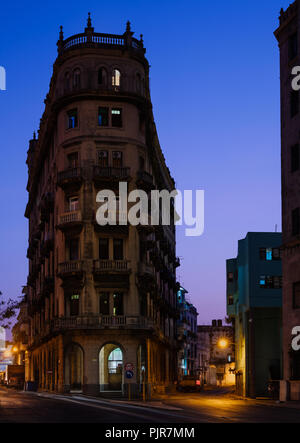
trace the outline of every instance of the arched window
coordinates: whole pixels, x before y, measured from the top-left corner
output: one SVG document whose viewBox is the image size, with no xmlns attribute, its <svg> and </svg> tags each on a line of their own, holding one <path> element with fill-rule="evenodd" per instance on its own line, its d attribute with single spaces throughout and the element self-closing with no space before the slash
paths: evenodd
<svg viewBox="0 0 300 443">
<path fill-rule="evenodd" d="M 70 74 L 71 73 L 67 72 L 64 77 L 64 93 L 69 92 L 70 88 Z"/>
<path fill-rule="evenodd" d="M 119 371 L 121 370 L 123 361 L 122 354 L 122 352 L 120 348 L 115 348 L 110 354 L 108 360 L 108 368 L 109 374 L 115 374 Z"/>
<path fill-rule="evenodd" d="M 112 85 L 115 89 L 119 89 L 120 88 L 121 80 L 121 74 L 119 70 L 118 69 L 114 69 L 112 79 Z"/>
<path fill-rule="evenodd" d="M 81 86 L 81 74 L 80 69 L 76 69 L 73 73 L 73 88 L 75 89 L 79 89 Z"/>
<path fill-rule="evenodd" d="M 106 86 L 107 80 L 106 82 L 107 78 L 107 74 L 105 68 L 104 69 L 103 67 L 99 69 L 98 74 L 98 85 L 101 86 Z"/>
</svg>

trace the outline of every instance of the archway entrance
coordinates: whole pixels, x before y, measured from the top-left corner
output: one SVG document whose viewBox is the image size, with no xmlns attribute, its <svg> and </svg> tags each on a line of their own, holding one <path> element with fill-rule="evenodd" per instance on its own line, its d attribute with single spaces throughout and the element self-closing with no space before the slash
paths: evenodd
<svg viewBox="0 0 300 443">
<path fill-rule="evenodd" d="M 82 391 L 83 377 L 83 352 L 81 348 L 77 344 L 73 344 L 68 347 L 66 352 L 65 359 L 65 383 L 67 390 L 74 392 Z"/>
<path fill-rule="evenodd" d="M 118 345 L 114 344 L 106 344 L 101 350 L 99 356 L 99 368 L 100 392 L 115 391 L 122 391 L 123 383 L 123 353 L 121 349 Z"/>
</svg>

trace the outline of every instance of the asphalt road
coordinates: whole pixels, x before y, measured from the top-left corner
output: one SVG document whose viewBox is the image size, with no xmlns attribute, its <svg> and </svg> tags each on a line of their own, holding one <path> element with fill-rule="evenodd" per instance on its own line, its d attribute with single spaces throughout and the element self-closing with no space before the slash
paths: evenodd
<svg viewBox="0 0 300 443">
<path fill-rule="evenodd" d="M 300 408 L 291 407 L 284 405 L 278 405 L 272 402 L 266 402 L 236 399 L 230 396 L 216 393 L 186 394 L 174 396 L 157 403 L 155 408 L 101 399 L 87 399 L 80 396 L 41 396 L 34 393 L 27 393 L 4 389 L 0 389 L 0 423 L 123 423 L 151 423 L 164 424 L 179 423 L 183 424 L 194 423 L 237 423 L 241 422 L 260 423 L 300 423 Z"/>
</svg>

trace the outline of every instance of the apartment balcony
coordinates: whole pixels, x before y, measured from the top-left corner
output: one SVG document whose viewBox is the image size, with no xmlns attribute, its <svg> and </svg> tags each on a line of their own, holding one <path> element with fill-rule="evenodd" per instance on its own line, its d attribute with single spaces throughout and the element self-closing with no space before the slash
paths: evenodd
<svg viewBox="0 0 300 443">
<path fill-rule="evenodd" d="M 65 190 L 67 189 L 78 190 L 80 187 L 82 183 L 83 179 L 83 170 L 80 166 L 75 168 L 70 168 L 65 170 L 58 173 L 57 178 L 57 185 L 61 187 L 61 188 Z"/>
<path fill-rule="evenodd" d="M 58 228 L 62 231 L 68 230 L 76 228 L 80 232 L 83 226 L 82 215 L 81 211 L 71 211 L 73 212 L 68 212 L 64 213 L 59 216 L 58 224 Z"/>
<path fill-rule="evenodd" d="M 152 320 L 145 317 L 137 316 L 131 316 L 95 315 L 89 316 L 84 316 L 57 318 L 52 321 L 52 331 L 55 332 L 66 330 L 95 329 L 154 329 L 154 324 Z"/>
<path fill-rule="evenodd" d="M 137 172 L 136 181 L 137 187 L 147 191 L 151 190 L 155 188 L 153 176 L 145 171 L 142 170 Z"/>
<path fill-rule="evenodd" d="M 130 168 L 125 167 L 104 167 L 95 165 L 93 169 L 93 178 L 96 185 L 101 185 L 104 183 L 109 184 L 110 182 L 114 183 L 118 183 L 121 181 L 129 181 L 130 179 Z"/>
<path fill-rule="evenodd" d="M 94 277 L 95 281 L 107 287 L 117 288 L 118 287 L 125 288 L 129 288 L 129 275 L 131 271 L 130 266 L 130 262 L 126 260 L 94 260 Z"/>
<path fill-rule="evenodd" d="M 94 272 L 105 272 L 122 273 L 126 272 L 126 273 L 130 271 L 130 267 L 129 266 L 130 262 L 126 260 L 95 260 L 94 263 Z"/>
<path fill-rule="evenodd" d="M 74 261 L 76 260 L 73 261 L 69 261 L 62 263 L 61 262 L 58 266 L 57 275 L 62 279 L 74 278 L 77 279 L 82 279 L 84 273 L 83 266 L 83 262 L 80 260 Z"/>
</svg>

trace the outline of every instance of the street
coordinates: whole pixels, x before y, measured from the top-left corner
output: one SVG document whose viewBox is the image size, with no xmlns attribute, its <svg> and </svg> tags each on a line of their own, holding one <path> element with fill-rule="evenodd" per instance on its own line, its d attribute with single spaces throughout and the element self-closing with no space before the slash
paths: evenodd
<svg viewBox="0 0 300 443">
<path fill-rule="evenodd" d="M 136 402 L 127 402 L 105 399 L 87 398 L 80 395 L 66 396 L 19 392 L 0 388 L 0 423 L 164 423 L 174 424 L 201 423 L 237 423 L 241 422 L 256 423 L 300 423 L 300 415 L 298 407 L 275 403 L 270 401 L 252 400 L 241 400 L 226 394 L 215 392 L 205 392 L 198 394 L 183 394 L 172 396 L 161 401 L 156 401 L 144 406 Z"/>
</svg>

